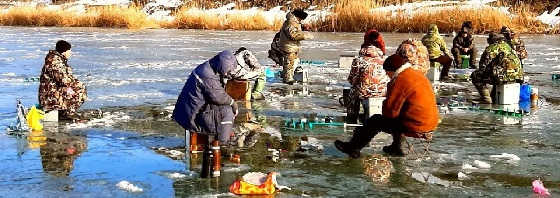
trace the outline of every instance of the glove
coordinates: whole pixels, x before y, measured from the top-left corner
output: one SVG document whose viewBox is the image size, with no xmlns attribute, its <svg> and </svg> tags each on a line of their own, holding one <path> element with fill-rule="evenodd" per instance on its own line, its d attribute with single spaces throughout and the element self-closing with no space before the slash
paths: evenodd
<svg viewBox="0 0 560 198">
<path fill-rule="evenodd" d="M 231 106 L 232 106 L 232 110 L 234 114 L 234 118 L 235 117 L 238 115 L 238 107 L 237 103 L 234 102 Z"/>
<path fill-rule="evenodd" d="M 305 40 L 309 40 L 314 38 L 314 36 L 310 33 L 305 33 L 304 38 Z"/>
</svg>

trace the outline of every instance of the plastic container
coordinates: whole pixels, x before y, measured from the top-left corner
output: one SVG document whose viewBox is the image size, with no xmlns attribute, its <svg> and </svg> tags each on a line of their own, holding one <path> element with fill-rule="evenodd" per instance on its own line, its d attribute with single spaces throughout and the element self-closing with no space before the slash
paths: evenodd
<svg viewBox="0 0 560 198">
<path fill-rule="evenodd" d="M 470 62 L 470 56 L 468 55 L 461 55 L 462 63 L 461 62 L 461 67 L 462 69 L 466 69 L 469 68 Z"/>
<path fill-rule="evenodd" d="M 518 83 L 513 83 L 509 84 L 497 85 L 496 94 L 498 100 L 497 103 L 502 105 L 507 104 L 518 104 L 520 99 L 519 100 L 520 92 L 520 84 Z"/>
<path fill-rule="evenodd" d="M 520 102 L 527 102 L 531 100 L 531 96 L 532 92 L 531 87 L 529 84 L 522 84 L 520 88 L 520 99 L 519 97 Z"/>
</svg>

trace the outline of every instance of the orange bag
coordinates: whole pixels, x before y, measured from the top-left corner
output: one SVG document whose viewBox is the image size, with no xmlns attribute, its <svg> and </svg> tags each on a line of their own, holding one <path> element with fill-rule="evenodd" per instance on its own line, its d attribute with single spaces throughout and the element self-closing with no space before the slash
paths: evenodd
<svg viewBox="0 0 560 198">
<path fill-rule="evenodd" d="M 243 181 L 243 179 L 237 180 L 230 186 L 230 192 L 239 195 L 270 195 L 275 193 L 276 191 L 275 183 L 273 179 L 275 173 L 271 172 L 266 175 L 266 180 L 259 185 Z M 259 174 L 257 173 L 247 173 L 250 174 Z"/>
</svg>

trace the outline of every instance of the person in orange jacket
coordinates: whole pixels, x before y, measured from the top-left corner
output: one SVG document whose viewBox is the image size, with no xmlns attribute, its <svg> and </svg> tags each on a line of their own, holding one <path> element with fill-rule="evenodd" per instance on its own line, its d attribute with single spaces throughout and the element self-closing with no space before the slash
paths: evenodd
<svg viewBox="0 0 560 198">
<path fill-rule="evenodd" d="M 386 59 L 383 65 L 383 68 L 391 79 L 388 84 L 386 100 L 383 102 L 382 115 L 375 115 L 369 118 L 362 127 L 357 127 L 354 131 L 352 138 L 349 142 L 335 141 L 336 148 L 354 158 L 360 157 L 360 150 L 369 144 L 370 141 L 381 131 L 391 134 L 393 138 L 393 143 L 389 146 L 383 147 L 383 151 L 389 154 L 400 156 L 404 155 L 401 146 L 404 139 L 402 135 L 411 136 L 420 136 L 435 130 L 438 124 L 439 114 L 436 104 L 435 96 L 429 81 L 421 72 L 411 68 L 411 64 L 406 61 L 402 56 L 395 54 Z"/>
</svg>

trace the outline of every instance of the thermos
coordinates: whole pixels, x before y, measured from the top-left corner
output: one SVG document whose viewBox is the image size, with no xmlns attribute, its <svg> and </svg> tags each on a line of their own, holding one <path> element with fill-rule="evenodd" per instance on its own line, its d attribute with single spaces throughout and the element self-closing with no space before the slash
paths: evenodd
<svg viewBox="0 0 560 198">
<path fill-rule="evenodd" d="M 538 88 L 532 88 L 531 91 L 531 106 L 533 107 L 537 107 L 538 103 L 539 96 L 538 95 Z"/>
<path fill-rule="evenodd" d="M 221 154 L 219 142 L 220 141 L 214 140 L 211 146 L 213 159 L 212 164 L 212 177 L 218 177 L 220 176 L 221 164 Z"/>
</svg>

